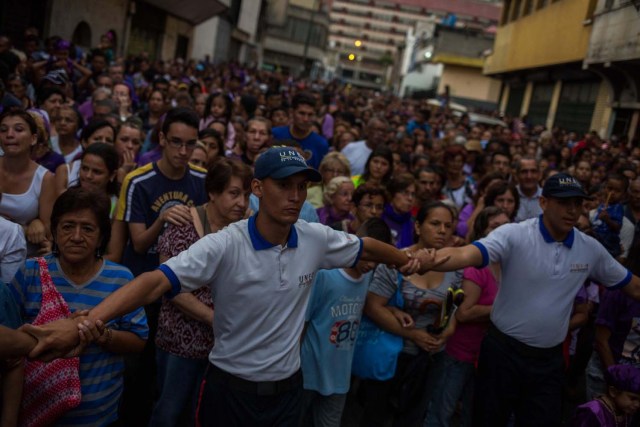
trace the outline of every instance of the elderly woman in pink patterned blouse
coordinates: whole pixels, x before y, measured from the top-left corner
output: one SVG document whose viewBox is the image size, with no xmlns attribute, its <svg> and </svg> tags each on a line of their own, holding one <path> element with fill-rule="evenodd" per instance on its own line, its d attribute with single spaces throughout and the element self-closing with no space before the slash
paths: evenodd
<svg viewBox="0 0 640 427">
<path fill-rule="evenodd" d="M 160 393 L 154 408 L 150 424 L 154 426 L 175 426 L 185 415 L 189 421 L 189 425 L 194 425 L 194 419 L 197 393 L 207 365 L 207 357 L 213 345 L 214 340 L 212 328 L 214 308 L 209 288 L 203 287 L 191 293 L 184 293 L 162 303 L 156 339 L 156 355 L 158 367 L 158 384 Z M 161 263 L 187 249 L 204 235 L 217 232 L 228 225 L 243 218 L 249 205 L 248 201 L 252 176 L 252 171 L 247 165 L 224 158 L 219 158 L 209 165 L 205 186 L 210 199 L 205 205 L 191 208 L 193 223 L 185 226 L 170 225 L 160 237 L 158 247 Z"/>
</svg>

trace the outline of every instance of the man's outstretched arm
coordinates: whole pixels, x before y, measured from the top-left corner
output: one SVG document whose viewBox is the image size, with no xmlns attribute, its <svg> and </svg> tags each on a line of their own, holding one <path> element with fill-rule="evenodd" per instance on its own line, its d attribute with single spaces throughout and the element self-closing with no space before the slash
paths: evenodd
<svg viewBox="0 0 640 427">
<path fill-rule="evenodd" d="M 436 257 L 439 259 L 445 259 L 447 260 L 432 268 L 433 270 L 446 272 L 457 270 L 468 267 L 481 267 L 487 265 L 489 261 L 487 252 L 482 245 L 484 251 L 474 244 L 470 244 L 460 247 L 448 247 L 438 250 Z"/>
<path fill-rule="evenodd" d="M 78 330 L 78 324 L 82 321 L 87 327 L 94 328 L 96 321 L 106 322 L 130 312 L 139 307 L 151 303 L 173 289 L 167 275 L 158 269 L 154 271 L 142 274 L 112 294 L 91 310 L 86 317 L 71 318 L 59 320 L 42 326 L 24 325 L 22 329 L 37 338 L 38 342 L 34 349 L 30 352 L 29 356 L 49 360 L 69 354 L 72 350 L 80 345 L 80 340 Z"/>
</svg>

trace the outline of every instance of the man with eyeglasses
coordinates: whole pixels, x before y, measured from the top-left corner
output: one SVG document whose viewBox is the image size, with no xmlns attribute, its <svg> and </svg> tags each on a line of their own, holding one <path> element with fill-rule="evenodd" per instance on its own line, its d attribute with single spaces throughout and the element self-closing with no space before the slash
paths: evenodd
<svg viewBox="0 0 640 427">
<path fill-rule="evenodd" d="M 343 148 L 342 152 L 350 162 L 352 175 L 362 175 L 368 158 L 372 151 L 379 145 L 385 143 L 385 135 L 388 127 L 387 122 L 383 119 L 374 117 L 370 119 L 365 130 L 367 139 L 349 143 Z"/>
<path fill-rule="evenodd" d="M 116 219 L 126 223 L 129 231 L 129 241 L 125 249 L 122 263 L 130 269 L 135 276 L 154 269 L 159 265 L 159 257 L 156 247 L 158 239 L 168 224 L 185 225 L 191 222 L 189 206 L 198 206 L 208 201 L 204 185 L 206 171 L 189 164 L 190 157 L 197 143 L 199 119 L 192 110 L 175 108 L 168 112 L 159 136 L 163 156 L 156 162 L 149 163 L 129 173 L 124 180 L 117 209 Z M 126 390 L 123 399 L 122 419 L 131 425 L 145 425 L 152 406 L 155 362 L 153 343 L 150 339 L 139 360 L 133 358 L 127 361 L 128 369 L 125 375 Z M 154 330 L 159 311 L 159 303 L 153 303 L 144 308 Z"/>
</svg>

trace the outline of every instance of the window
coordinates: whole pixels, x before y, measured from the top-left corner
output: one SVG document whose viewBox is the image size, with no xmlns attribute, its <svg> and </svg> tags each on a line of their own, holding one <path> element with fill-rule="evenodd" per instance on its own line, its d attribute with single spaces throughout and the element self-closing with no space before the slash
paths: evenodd
<svg viewBox="0 0 640 427">
<path fill-rule="evenodd" d="M 522 16 L 526 16 L 530 14 L 533 10 L 533 0 L 525 0 L 524 7 L 523 11 Z"/>
<path fill-rule="evenodd" d="M 519 17 L 522 4 L 522 0 L 513 0 L 510 5 L 511 6 L 509 22 L 516 21 Z"/>
</svg>

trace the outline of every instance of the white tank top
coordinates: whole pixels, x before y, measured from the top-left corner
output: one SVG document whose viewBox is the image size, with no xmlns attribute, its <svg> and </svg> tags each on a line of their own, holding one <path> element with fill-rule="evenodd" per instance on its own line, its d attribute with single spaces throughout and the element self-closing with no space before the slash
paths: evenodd
<svg viewBox="0 0 640 427">
<path fill-rule="evenodd" d="M 81 164 L 81 160 L 79 159 L 66 164 L 68 175 L 67 189 L 74 186 L 79 184 L 79 172 Z"/>
<path fill-rule="evenodd" d="M 53 150 L 57 153 L 63 155 L 64 159 L 67 164 L 72 162 L 77 156 L 83 152 L 82 144 L 78 144 L 78 146 L 71 152 L 65 155 L 63 154 L 59 144 L 59 136 L 52 136 L 50 139 L 51 146 Z"/>
<path fill-rule="evenodd" d="M 42 184 L 45 174 L 49 171 L 43 166 L 39 165 L 35 172 L 30 186 L 26 193 L 18 194 L 11 194 L 3 193 L 0 202 L 0 215 L 12 221 L 23 225 L 27 224 L 39 216 L 39 197 L 41 192 Z"/>
</svg>

